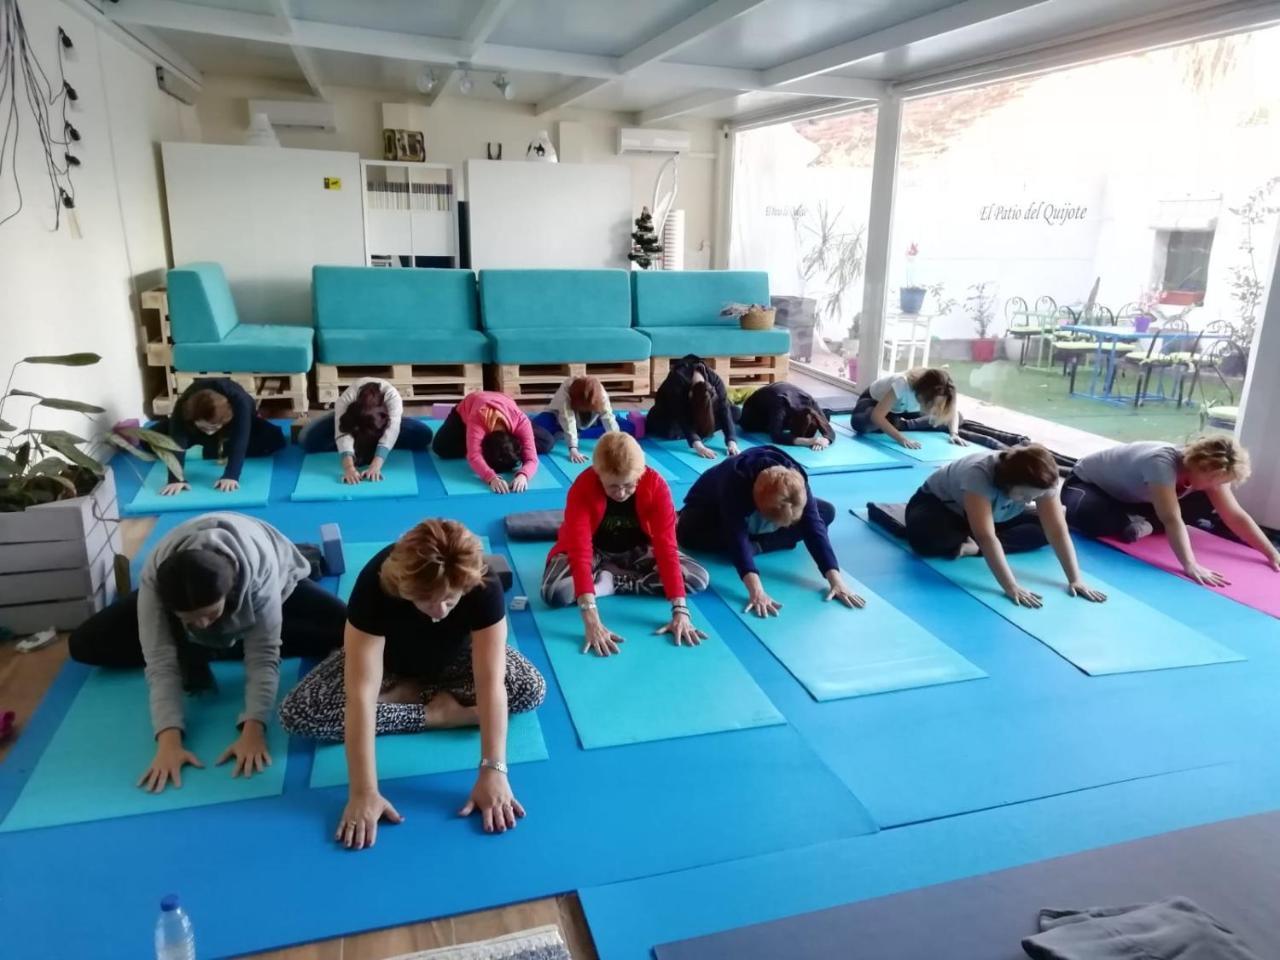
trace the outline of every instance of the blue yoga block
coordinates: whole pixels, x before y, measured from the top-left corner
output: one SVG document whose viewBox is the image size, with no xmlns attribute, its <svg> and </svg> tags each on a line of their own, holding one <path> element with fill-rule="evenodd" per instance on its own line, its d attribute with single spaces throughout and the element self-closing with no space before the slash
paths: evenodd
<svg viewBox="0 0 1280 960">
<path fill-rule="evenodd" d="M 325 574 L 329 576 L 341 576 L 345 571 L 345 562 L 343 554 L 342 541 L 339 525 L 335 523 L 327 523 L 321 525 L 320 531 L 325 565 Z"/>
</svg>

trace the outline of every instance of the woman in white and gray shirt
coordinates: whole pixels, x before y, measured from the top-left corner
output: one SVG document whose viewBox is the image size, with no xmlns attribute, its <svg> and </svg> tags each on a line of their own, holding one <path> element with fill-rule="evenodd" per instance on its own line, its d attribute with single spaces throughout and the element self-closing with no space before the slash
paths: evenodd
<svg viewBox="0 0 1280 960">
<path fill-rule="evenodd" d="M 579 439 L 595 439 L 606 433 L 620 431 L 634 435 L 634 425 L 625 414 L 620 421 L 614 414 L 607 392 L 598 378 L 587 376 L 577 376 L 565 379 L 550 399 L 545 410 L 531 418 L 534 425 L 541 427 L 553 436 L 563 433 L 571 463 L 585 463 L 589 458 L 579 451 Z"/>
<path fill-rule="evenodd" d="M 403 417 L 403 401 L 395 386 L 378 378 L 363 378 L 353 384 L 339 396 L 333 411 L 314 420 L 302 431 L 298 441 L 306 452 L 338 452 L 340 457 L 343 483 L 356 484 L 363 480 L 378 481 L 382 479 L 381 469 L 391 449 L 426 450 L 432 439 L 432 430 L 427 424 L 412 417 Z"/>
</svg>

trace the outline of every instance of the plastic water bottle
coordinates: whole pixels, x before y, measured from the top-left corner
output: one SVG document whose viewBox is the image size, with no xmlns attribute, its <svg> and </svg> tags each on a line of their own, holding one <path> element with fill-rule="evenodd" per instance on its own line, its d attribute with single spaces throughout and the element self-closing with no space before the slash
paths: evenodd
<svg viewBox="0 0 1280 960">
<path fill-rule="evenodd" d="M 161 911 L 157 919 L 155 929 L 155 952 L 156 960 L 196 960 L 195 938 L 191 921 L 181 907 L 178 896 L 170 893 L 161 900 Z"/>
</svg>

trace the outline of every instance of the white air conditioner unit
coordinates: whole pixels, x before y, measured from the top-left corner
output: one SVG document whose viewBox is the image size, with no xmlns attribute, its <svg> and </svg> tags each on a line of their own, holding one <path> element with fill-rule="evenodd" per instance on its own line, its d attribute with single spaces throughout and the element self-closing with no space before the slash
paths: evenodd
<svg viewBox="0 0 1280 960">
<path fill-rule="evenodd" d="M 332 104 L 318 100 L 273 100 L 251 99 L 248 104 L 250 117 L 260 113 L 266 114 L 273 127 L 298 128 L 328 131 L 336 130 L 335 109 Z"/>
<path fill-rule="evenodd" d="M 638 153 L 663 154 L 676 154 L 689 152 L 691 147 L 691 136 L 687 131 L 641 128 L 618 128 L 618 155 Z"/>
<path fill-rule="evenodd" d="M 187 105 L 193 105 L 198 92 L 198 88 L 179 75 L 161 66 L 155 66 L 157 84 L 159 89 L 183 103 Z"/>
</svg>

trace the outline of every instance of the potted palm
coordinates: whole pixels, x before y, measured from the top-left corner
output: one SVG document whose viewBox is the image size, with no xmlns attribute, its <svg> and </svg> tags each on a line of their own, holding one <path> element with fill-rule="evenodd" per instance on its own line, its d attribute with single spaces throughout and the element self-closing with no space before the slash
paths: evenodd
<svg viewBox="0 0 1280 960">
<path fill-rule="evenodd" d="M 965 307 L 974 323 L 978 336 L 971 344 L 971 356 L 973 361 L 984 363 L 994 361 L 997 342 L 996 338 L 989 336 L 995 320 L 995 298 L 994 285 L 990 280 L 968 286 L 969 295 L 965 298 Z"/>
</svg>

